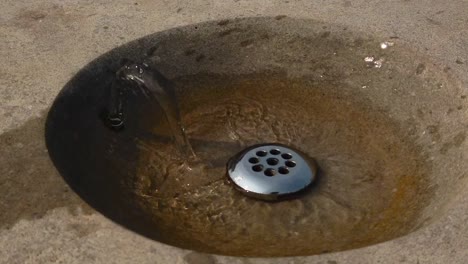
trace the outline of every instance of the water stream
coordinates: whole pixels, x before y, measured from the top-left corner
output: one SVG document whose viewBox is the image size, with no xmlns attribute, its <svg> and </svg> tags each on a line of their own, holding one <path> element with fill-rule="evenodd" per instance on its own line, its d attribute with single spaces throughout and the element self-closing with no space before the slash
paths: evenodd
<svg viewBox="0 0 468 264">
<path fill-rule="evenodd" d="M 109 124 L 115 128 L 123 127 L 123 114 L 124 116 L 123 102 L 126 90 L 128 85 L 138 88 L 147 99 L 156 101 L 164 111 L 164 115 L 169 125 L 176 145 L 180 153 L 186 160 L 196 156 L 187 137 L 182 123 L 176 94 L 172 83 L 159 72 L 145 63 L 136 63 L 128 60 L 116 73 L 117 80 L 113 82 L 112 87 L 110 111 L 109 120 Z"/>
</svg>

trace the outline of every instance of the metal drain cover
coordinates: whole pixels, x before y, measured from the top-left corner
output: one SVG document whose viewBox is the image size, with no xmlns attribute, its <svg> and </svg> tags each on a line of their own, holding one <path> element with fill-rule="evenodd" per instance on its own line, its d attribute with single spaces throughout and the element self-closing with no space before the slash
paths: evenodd
<svg viewBox="0 0 468 264">
<path fill-rule="evenodd" d="M 229 160 L 227 167 L 228 173 L 228 178 L 236 187 L 240 191 L 249 196 L 264 200 L 278 200 L 298 193 L 304 190 L 314 182 L 317 172 L 317 166 L 314 160 L 306 157 L 298 151 L 279 144 L 265 144 L 253 146 L 241 152 Z"/>
</svg>

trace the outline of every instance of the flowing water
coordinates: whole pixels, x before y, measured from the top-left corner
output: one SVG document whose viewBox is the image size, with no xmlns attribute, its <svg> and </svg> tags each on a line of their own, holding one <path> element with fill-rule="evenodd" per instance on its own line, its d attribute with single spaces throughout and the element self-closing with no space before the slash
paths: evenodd
<svg viewBox="0 0 468 264">
<path fill-rule="evenodd" d="M 112 92 L 111 112 L 110 121 L 117 120 L 119 125 L 124 121 L 117 118 L 124 115 L 123 103 L 125 95 L 124 89 L 132 89 L 135 87 L 139 88 L 139 92 L 145 95 L 146 98 L 156 103 L 162 108 L 164 116 L 171 129 L 171 133 L 176 145 L 183 157 L 187 159 L 195 155 L 185 133 L 185 129 L 181 121 L 180 113 L 176 96 L 172 83 L 168 80 L 155 69 L 152 69 L 148 64 L 142 63 L 141 64 L 128 61 L 125 65 L 120 68 L 116 75 L 118 80 L 113 83 Z M 125 83 L 120 82 L 127 82 L 129 87 L 124 87 Z M 120 98 L 113 98 L 117 96 Z"/>
<path fill-rule="evenodd" d="M 266 256 L 307 255 L 358 247 L 385 240 L 390 236 L 402 234 L 414 228 L 410 223 L 416 218 L 426 196 L 422 194 L 426 186 L 425 171 L 428 167 L 418 147 L 403 135 L 404 131 L 381 110 L 372 108 L 371 104 L 346 96 L 331 84 L 318 85 L 312 81 L 288 79 L 284 76 L 255 74 L 242 76 L 202 75 L 181 77 L 175 80 L 181 116 L 197 159 L 189 158 L 188 167 L 179 154 L 178 147 L 166 139 L 174 130 L 174 118 L 168 117 L 166 122 L 157 118 L 162 112 L 177 113 L 167 102 L 174 102 L 158 93 L 154 96 L 161 103 L 161 110 L 142 116 L 142 123 L 151 124 L 150 135 L 136 139 L 139 151 L 139 163 L 136 174 L 126 180 L 138 207 L 149 216 L 161 241 L 178 246 L 204 251 L 232 255 Z M 272 203 L 261 202 L 244 196 L 225 182 L 226 163 L 234 154 L 251 145 L 271 142 L 282 143 L 298 149 L 317 160 L 320 169 L 319 180 L 310 192 L 295 200 Z M 155 91 L 144 81 L 149 91 Z"/>
</svg>

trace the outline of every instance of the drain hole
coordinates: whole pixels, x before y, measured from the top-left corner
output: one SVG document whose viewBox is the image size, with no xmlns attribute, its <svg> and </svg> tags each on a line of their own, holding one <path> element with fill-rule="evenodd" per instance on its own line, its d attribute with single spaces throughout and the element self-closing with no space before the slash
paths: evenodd
<svg viewBox="0 0 468 264">
<path fill-rule="evenodd" d="M 289 173 L 289 169 L 286 167 L 280 167 L 278 170 L 279 173 L 282 174 L 288 174 Z"/>
<path fill-rule="evenodd" d="M 256 154 L 257 156 L 262 157 L 266 156 L 267 154 L 267 152 L 263 150 L 259 151 L 257 151 Z"/>
<path fill-rule="evenodd" d="M 280 150 L 276 149 L 272 149 L 271 151 L 270 149 L 270 153 L 273 155 L 277 155 L 281 153 Z"/>
<path fill-rule="evenodd" d="M 256 172 L 260 172 L 263 171 L 263 166 L 261 165 L 256 165 L 252 167 L 252 170 Z"/>
<path fill-rule="evenodd" d="M 255 157 L 253 157 L 249 159 L 249 161 L 251 164 L 255 164 L 259 162 L 259 159 Z"/>
<path fill-rule="evenodd" d="M 266 169 L 264 173 L 265 175 L 270 177 L 275 175 L 276 173 L 277 172 L 273 169 L 271 168 L 267 168 L 269 169 Z"/>
<path fill-rule="evenodd" d="M 280 156 L 282 156 L 282 158 L 287 159 L 291 159 L 292 157 L 292 155 L 288 153 L 284 153 Z"/>
<path fill-rule="evenodd" d="M 269 165 L 273 165 L 273 166 L 278 164 L 279 162 L 279 160 L 275 158 L 269 158 L 268 157 L 267 162 Z"/>
<path fill-rule="evenodd" d="M 293 161 L 287 161 L 285 162 L 286 166 L 291 168 L 296 166 L 296 163 Z"/>
</svg>

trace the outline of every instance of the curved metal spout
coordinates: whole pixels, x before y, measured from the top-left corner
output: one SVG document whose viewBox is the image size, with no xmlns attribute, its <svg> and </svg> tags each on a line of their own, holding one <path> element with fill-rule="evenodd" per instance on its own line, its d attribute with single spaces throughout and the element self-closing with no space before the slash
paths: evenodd
<svg viewBox="0 0 468 264">
<path fill-rule="evenodd" d="M 191 146 L 185 133 L 184 127 L 182 123 L 177 100 L 173 84 L 157 70 L 146 63 L 137 63 L 126 59 L 123 65 L 116 73 L 116 78 L 112 84 L 109 111 L 107 118 L 107 122 L 110 127 L 115 130 L 121 130 L 124 126 L 124 102 L 128 89 L 137 89 L 149 99 L 157 102 L 163 110 L 166 119 L 169 124 L 170 128 L 178 148 L 185 157 L 195 156 Z"/>
<path fill-rule="evenodd" d="M 124 104 L 125 90 L 124 92 L 125 86 L 121 82 L 116 79 L 112 82 L 110 94 L 110 99 L 108 107 L 108 113 L 104 120 L 107 126 L 112 129 L 118 131 L 124 129 L 124 111 L 123 113 Z"/>
</svg>

